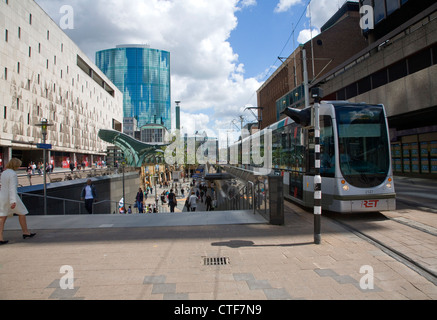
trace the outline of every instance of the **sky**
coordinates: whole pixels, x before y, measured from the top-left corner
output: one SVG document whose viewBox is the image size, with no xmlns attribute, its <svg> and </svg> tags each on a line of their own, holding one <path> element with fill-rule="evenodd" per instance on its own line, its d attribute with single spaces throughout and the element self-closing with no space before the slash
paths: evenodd
<svg viewBox="0 0 437 320">
<path fill-rule="evenodd" d="M 255 117 L 245 108 L 258 105 L 256 92 L 281 63 L 278 57 L 288 57 L 300 43 L 304 43 L 319 33 L 321 26 L 344 4 L 344 0 L 95 0 L 35 0 L 60 27 L 67 12 L 60 9 L 65 5 L 70 6 L 74 24 L 73 29 L 64 29 L 66 33 L 91 60 L 95 62 L 95 52 L 111 48 L 121 44 L 149 44 L 152 48 L 170 51 L 171 55 L 172 109 L 176 100 L 181 101 L 181 121 L 182 131 L 190 134 L 206 132 L 209 137 L 217 137 L 227 130 L 238 130 L 240 116 L 244 116 L 244 123 L 256 121 Z"/>
</svg>

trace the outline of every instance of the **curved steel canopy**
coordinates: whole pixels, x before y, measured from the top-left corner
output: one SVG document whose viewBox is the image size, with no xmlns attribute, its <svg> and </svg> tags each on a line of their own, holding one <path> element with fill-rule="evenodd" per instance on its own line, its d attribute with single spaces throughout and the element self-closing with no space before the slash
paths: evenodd
<svg viewBox="0 0 437 320">
<path fill-rule="evenodd" d="M 158 150 L 168 145 L 157 145 L 147 144 L 137 140 L 130 136 L 115 130 L 100 130 L 98 134 L 99 138 L 108 143 L 110 143 L 120 148 L 123 152 L 128 166 L 137 167 L 141 167 L 145 159 L 155 159 L 158 153 L 156 152 L 157 148 Z M 162 158 L 162 155 L 157 157 Z"/>
</svg>

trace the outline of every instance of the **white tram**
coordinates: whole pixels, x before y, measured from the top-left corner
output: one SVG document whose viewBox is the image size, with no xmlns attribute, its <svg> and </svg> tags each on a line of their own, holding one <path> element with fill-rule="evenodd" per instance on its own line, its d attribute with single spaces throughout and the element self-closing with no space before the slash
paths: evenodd
<svg viewBox="0 0 437 320">
<path fill-rule="evenodd" d="M 322 191 L 322 209 L 335 212 L 347 213 L 395 210 L 396 204 L 396 197 L 393 179 L 390 145 L 388 127 L 384 105 L 372 105 L 361 103 L 352 103 L 345 101 L 321 101 L 320 106 L 320 128 Z M 272 136 L 272 143 L 271 148 L 272 160 L 271 169 L 278 175 L 284 176 L 284 193 L 286 198 L 307 207 L 313 207 L 314 201 L 314 144 L 314 129 L 305 125 L 303 121 L 294 121 L 288 117 L 245 139 L 259 138 L 262 152 L 271 152 L 264 149 L 264 136 L 268 131 Z M 239 159 L 244 158 L 244 139 L 239 143 Z M 306 116 L 309 120 L 311 112 L 309 108 L 301 111 L 301 116 Z M 257 166 L 252 162 L 248 167 L 253 168 Z"/>
</svg>

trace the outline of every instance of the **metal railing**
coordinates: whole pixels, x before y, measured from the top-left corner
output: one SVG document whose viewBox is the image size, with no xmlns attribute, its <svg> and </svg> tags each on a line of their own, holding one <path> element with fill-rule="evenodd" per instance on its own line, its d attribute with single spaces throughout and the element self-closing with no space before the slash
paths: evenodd
<svg viewBox="0 0 437 320">
<path fill-rule="evenodd" d="M 53 215 L 61 215 L 58 213 L 62 211 L 62 215 L 71 214 L 70 212 L 74 212 L 74 214 L 83 214 L 84 208 L 84 202 L 82 201 L 73 200 L 47 196 L 47 201 L 49 202 L 49 206 L 52 212 L 59 212 Z M 19 192 L 18 194 L 22 200 L 26 197 L 36 198 L 36 203 L 42 202 L 44 200 L 44 196 L 35 194 L 23 193 Z M 33 206 L 28 206 L 32 213 L 37 213 L 42 214 L 37 210 L 34 208 L 41 208 L 41 206 L 35 205 L 31 205 Z M 67 203 L 69 204 L 67 207 Z"/>
<path fill-rule="evenodd" d="M 47 196 L 48 206 L 51 215 L 77 215 L 88 214 L 84 205 L 84 201 L 73 200 L 49 196 Z M 93 214 L 119 214 L 119 201 L 109 200 L 101 200 L 93 203 Z M 42 207 L 38 203 L 43 201 L 44 197 L 45 196 L 41 195 L 19 192 L 19 197 L 23 200 L 24 197 L 34 198 L 31 206 L 28 206 L 32 214 L 43 214 L 43 212 L 38 209 Z M 138 210 L 133 203 L 125 203 L 126 213 L 129 206 L 132 208 L 132 213 L 138 213 Z M 165 213 L 169 212 L 168 206 L 158 205 L 158 213 Z"/>
<path fill-rule="evenodd" d="M 253 210 L 254 214 L 256 213 L 256 209 L 265 208 L 265 198 L 261 198 L 259 195 L 258 197 L 256 192 L 257 186 L 253 181 L 248 181 L 246 185 L 245 185 L 234 194 L 228 195 L 221 200 L 218 204 L 218 210 L 226 211 L 231 210 Z"/>
</svg>

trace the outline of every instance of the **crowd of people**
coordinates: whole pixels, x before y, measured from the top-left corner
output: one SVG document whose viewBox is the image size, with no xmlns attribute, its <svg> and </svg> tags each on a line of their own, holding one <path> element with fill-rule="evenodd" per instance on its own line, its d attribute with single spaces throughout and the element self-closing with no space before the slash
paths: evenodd
<svg viewBox="0 0 437 320">
<path fill-rule="evenodd" d="M 200 202 L 206 206 L 206 211 L 210 211 L 214 210 L 214 202 L 213 198 L 214 194 L 214 189 L 211 187 L 209 191 L 205 183 L 199 182 L 194 179 L 188 183 L 176 183 L 170 184 L 166 182 L 159 184 L 159 189 L 157 185 L 156 196 L 155 196 L 153 187 L 149 185 L 144 189 L 139 188 L 135 198 L 133 209 L 131 205 L 127 206 L 121 205 L 119 209 L 119 214 L 130 214 L 137 213 L 141 214 L 156 213 L 167 211 L 164 207 L 168 206 L 170 212 L 174 212 L 178 205 L 178 198 L 181 202 L 185 199 L 184 207 L 179 209 L 182 211 L 196 211 Z M 184 197 L 187 193 L 187 198 Z"/>
</svg>

